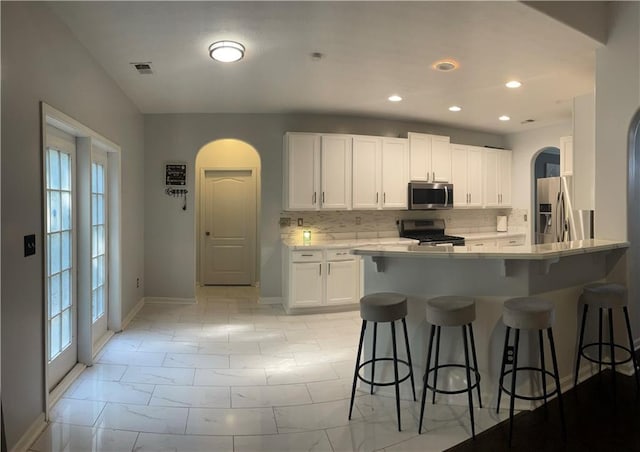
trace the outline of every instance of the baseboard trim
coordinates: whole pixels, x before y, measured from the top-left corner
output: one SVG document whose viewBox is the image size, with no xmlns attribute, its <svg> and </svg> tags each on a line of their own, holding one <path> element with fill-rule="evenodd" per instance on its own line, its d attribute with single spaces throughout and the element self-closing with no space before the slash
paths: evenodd
<svg viewBox="0 0 640 452">
<path fill-rule="evenodd" d="M 129 324 L 137 314 L 142 308 L 143 307 L 145 302 L 145 298 L 141 298 L 131 311 L 129 312 L 122 322 L 122 330 L 123 330 L 127 328 Z"/>
<path fill-rule="evenodd" d="M 75 365 L 60 382 L 49 394 L 48 402 L 49 404 L 49 409 L 55 405 L 55 404 L 69 388 L 73 383 L 87 367 L 84 363 L 76 363 Z"/>
<path fill-rule="evenodd" d="M 258 300 L 258 304 L 268 305 L 272 305 L 283 304 L 283 298 L 281 297 L 260 297 Z"/>
<path fill-rule="evenodd" d="M 107 330 L 107 332 L 94 344 L 92 358 L 95 360 L 98 355 L 114 335 L 114 332 L 111 330 Z"/>
<path fill-rule="evenodd" d="M 10 452 L 23 452 L 28 450 L 36 441 L 39 437 L 41 433 L 45 430 L 48 424 L 45 419 L 45 414 L 41 413 L 31 425 L 20 439 L 13 448 L 10 449 Z"/>
<path fill-rule="evenodd" d="M 145 297 L 144 300 L 145 303 L 158 303 L 181 304 L 196 304 L 197 302 L 196 298 L 184 298 L 162 297 Z"/>
</svg>

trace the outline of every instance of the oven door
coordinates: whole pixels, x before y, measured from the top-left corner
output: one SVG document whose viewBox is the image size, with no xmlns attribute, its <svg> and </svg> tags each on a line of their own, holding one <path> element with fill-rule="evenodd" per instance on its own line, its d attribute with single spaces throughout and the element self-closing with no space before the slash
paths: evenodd
<svg viewBox="0 0 640 452">
<path fill-rule="evenodd" d="M 409 210 L 447 209 L 453 207 L 453 185 L 444 183 L 435 183 L 411 182 L 409 185 L 409 201 L 408 199 Z"/>
</svg>

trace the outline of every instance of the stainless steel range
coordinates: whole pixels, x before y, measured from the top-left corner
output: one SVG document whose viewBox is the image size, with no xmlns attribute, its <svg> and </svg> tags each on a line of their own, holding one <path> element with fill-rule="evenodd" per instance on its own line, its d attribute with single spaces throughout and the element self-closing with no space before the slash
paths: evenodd
<svg viewBox="0 0 640 452">
<path fill-rule="evenodd" d="M 443 219 L 432 219 L 428 220 L 400 220 L 400 237 L 415 239 L 420 241 L 420 245 L 445 245 L 464 246 L 464 237 L 452 236 L 444 234 L 445 227 L 445 223 Z"/>
</svg>

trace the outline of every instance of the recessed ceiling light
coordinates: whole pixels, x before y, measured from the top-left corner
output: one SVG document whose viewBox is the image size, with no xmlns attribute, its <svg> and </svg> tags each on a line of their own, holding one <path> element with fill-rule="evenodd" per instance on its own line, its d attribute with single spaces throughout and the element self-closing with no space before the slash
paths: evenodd
<svg viewBox="0 0 640 452">
<path fill-rule="evenodd" d="M 456 112 L 458 112 L 462 110 L 463 109 L 459 106 L 455 105 L 448 107 L 449 111 Z"/>
<path fill-rule="evenodd" d="M 511 80 L 505 84 L 506 87 L 511 88 L 518 88 L 522 86 L 522 83 L 516 80 Z"/>
<path fill-rule="evenodd" d="M 440 60 L 433 63 L 432 68 L 439 71 L 446 72 L 454 70 L 458 68 L 460 64 L 456 61 L 452 59 L 446 59 L 444 60 Z"/>
<path fill-rule="evenodd" d="M 509 121 L 511 118 L 510 117 L 506 115 L 503 115 L 498 118 L 501 121 Z"/>
<path fill-rule="evenodd" d="M 397 102 L 402 101 L 402 97 L 398 95 L 392 95 L 388 97 L 388 100 L 392 102 Z"/>
<path fill-rule="evenodd" d="M 245 50 L 245 47 L 240 43 L 232 41 L 219 41 L 209 45 L 209 54 L 212 59 L 221 62 L 234 62 L 243 58 Z"/>
</svg>

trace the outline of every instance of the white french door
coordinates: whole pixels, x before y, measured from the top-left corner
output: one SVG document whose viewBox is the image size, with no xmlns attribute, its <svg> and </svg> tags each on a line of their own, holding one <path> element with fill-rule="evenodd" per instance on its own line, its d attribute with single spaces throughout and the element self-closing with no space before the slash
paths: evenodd
<svg viewBox="0 0 640 452">
<path fill-rule="evenodd" d="M 108 305 L 108 241 L 107 183 L 108 179 L 107 174 L 107 157 L 105 152 L 93 150 L 92 154 L 91 171 L 91 292 L 92 336 L 92 340 L 94 344 L 107 333 Z"/>
<path fill-rule="evenodd" d="M 77 362 L 76 304 L 75 227 L 75 138 L 60 131 L 56 133 L 47 132 L 47 140 L 45 152 L 45 180 L 46 226 L 45 237 L 46 275 L 45 288 L 47 304 L 49 385 L 51 391 Z"/>
</svg>

